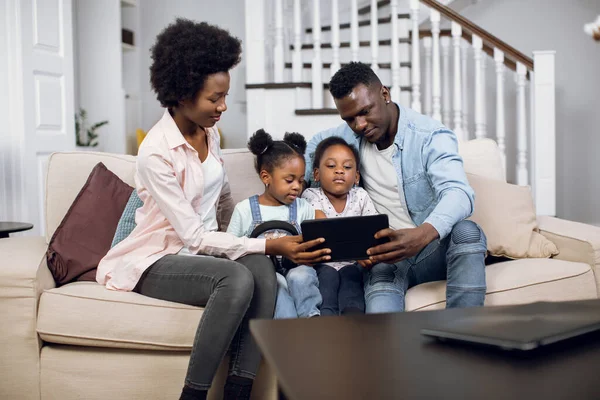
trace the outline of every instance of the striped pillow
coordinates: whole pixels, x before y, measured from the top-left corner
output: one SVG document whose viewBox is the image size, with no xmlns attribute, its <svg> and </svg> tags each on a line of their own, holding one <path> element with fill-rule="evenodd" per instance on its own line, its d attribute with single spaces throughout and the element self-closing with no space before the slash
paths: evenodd
<svg viewBox="0 0 600 400">
<path fill-rule="evenodd" d="M 111 248 L 115 246 L 127 237 L 129 236 L 136 226 L 135 218 L 136 210 L 141 207 L 143 203 L 137 194 L 137 190 L 134 189 L 131 194 L 123 212 L 118 223 L 116 231 L 112 241 Z"/>
</svg>

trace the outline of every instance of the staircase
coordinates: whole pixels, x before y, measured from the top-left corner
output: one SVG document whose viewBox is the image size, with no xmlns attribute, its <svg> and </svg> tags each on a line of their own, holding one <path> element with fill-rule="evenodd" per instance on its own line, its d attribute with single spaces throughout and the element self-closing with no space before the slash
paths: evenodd
<svg viewBox="0 0 600 400">
<path fill-rule="evenodd" d="M 502 152 L 509 182 L 532 186 L 538 214 L 555 215 L 555 166 L 554 51 L 539 51 L 527 56 L 462 16 L 456 10 L 469 5 L 472 0 L 439 1 L 433 0 L 246 0 L 246 38 L 245 45 L 248 133 L 263 127 L 277 137 L 288 131 L 297 131 L 309 138 L 317 132 L 342 123 L 326 86 L 331 77 L 344 63 L 357 60 L 371 65 L 384 84 L 390 88 L 393 100 L 439 120 L 454 130 L 460 141 L 487 137 L 495 140 Z M 491 88 L 488 79 L 492 73 L 496 79 Z M 452 2 L 452 9 L 446 5 Z"/>
</svg>

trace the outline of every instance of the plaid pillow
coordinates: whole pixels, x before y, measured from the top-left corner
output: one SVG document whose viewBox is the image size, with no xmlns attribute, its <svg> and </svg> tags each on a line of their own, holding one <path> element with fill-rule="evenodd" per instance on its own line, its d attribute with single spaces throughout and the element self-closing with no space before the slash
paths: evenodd
<svg viewBox="0 0 600 400">
<path fill-rule="evenodd" d="M 129 236 L 136 226 L 135 218 L 136 210 L 141 207 L 143 203 L 137 194 L 137 191 L 134 189 L 131 194 L 123 212 L 118 223 L 113 240 L 112 241 L 111 248 L 115 246 L 127 237 Z"/>
</svg>

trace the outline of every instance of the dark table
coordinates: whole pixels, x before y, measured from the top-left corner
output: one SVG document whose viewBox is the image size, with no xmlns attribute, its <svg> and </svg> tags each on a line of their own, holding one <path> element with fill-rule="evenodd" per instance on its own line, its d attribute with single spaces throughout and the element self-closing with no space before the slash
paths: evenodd
<svg viewBox="0 0 600 400">
<path fill-rule="evenodd" d="M 25 231 L 33 228 L 33 224 L 28 223 L 14 222 L 4 222 L 0 221 L 0 238 L 8 238 L 10 233 L 20 232 L 21 231 Z"/>
<path fill-rule="evenodd" d="M 275 371 L 280 387 L 290 400 L 343 399 L 501 399 L 600 399 L 600 334 L 592 334 L 528 353 L 508 352 L 480 346 L 441 343 L 421 335 L 419 330 L 435 321 L 451 320 L 467 316 L 482 316 L 501 311 L 507 307 L 484 307 L 478 308 L 386 314 L 287 320 L 251 320 L 251 330 L 266 360 Z M 530 305 L 508 307 L 526 307 Z"/>
</svg>

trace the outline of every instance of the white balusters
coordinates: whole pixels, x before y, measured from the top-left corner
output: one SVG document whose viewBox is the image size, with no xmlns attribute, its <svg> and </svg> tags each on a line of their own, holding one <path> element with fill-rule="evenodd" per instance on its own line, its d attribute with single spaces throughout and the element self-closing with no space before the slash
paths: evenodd
<svg viewBox="0 0 600 400">
<path fill-rule="evenodd" d="M 450 127 L 451 109 L 450 76 L 450 39 L 447 35 L 440 38 L 442 65 L 442 121 L 446 126 Z"/>
<path fill-rule="evenodd" d="M 357 0 L 351 0 L 351 53 L 352 61 L 359 61 L 358 55 L 359 53 L 359 34 L 358 15 L 358 11 Z"/>
<path fill-rule="evenodd" d="M 398 19 L 398 0 L 390 0 L 391 22 L 391 73 L 392 77 L 391 96 L 392 100 L 398 102 L 400 101 L 400 72 L 399 49 Z"/>
<path fill-rule="evenodd" d="M 292 57 L 292 78 L 293 82 L 300 82 L 302 79 L 302 44 L 301 21 L 301 15 L 300 0 L 294 0 L 293 16 L 294 22 L 294 49 Z"/>
<path fill-rule="evenodd" d="M 463 134 L 466 139 L 469 139 L 469 117 L 468 110 L 469 106 L 468 102 L 469 98 L 468 91 L 467 67 L 468 63 L 468 55 L 469 45 L 466 41 L 462 41 L 461 52 L 462 52 L 461 65 L 462 89 L 462 98 L 463 120 Z"/>
<path fill-rule="evenodd" d="M 430 9 L 430 16 L 432 36 L 432 62 L 433 66 L 432 83 L 432 118 L 441 122 L 441 90 L 440 73 L 441 75 L 440 66 L 440 48 L 439 44 L 440 22 L 440 14 L 437 10 Z"/>
<path fill-rule="evenodd" d="M 330 71 L 332 76 L 339 70 L 340 66 L 339 47 L 340 49 L 339 14 L 338 0 L 331 0 L 332 7 L 331 28 L 332 62 Z"/>
<path fill-rule="evenodd" d="M 453 67 L 454 83 L 453 103 L 454 103 L 453 111 L 454 115 L 453 122 L 454 131 L 458 139 L 462 141 L 467 140 L 467 138 L 463 131 L 462 118 L 462 99 L 461 68 L 461 48 L 462 30 L 461 26 L 456 23 L 452 22 L 451 30 L 452 34 L 452 43 L 454 51 L 454 63 Z"/>
<path fill-rule="evenodd" d="M 274 69 L 274 81 L 277 83 L 283 83 L 284 61 L 284 55 L 283 32 L 283 0 L 275 0 L 275 40 L 273 57 Z"/>
<path fill-rule="evenodd" d="M 423 40 L 423 44 L 425 51 L 425 80 L 424 103 L 424 113 L 427 115 L 431 115 L 432 111 L 432 37 L 424 37 Z"/>
<path fill-rule="evenodd" d="M 527 70 L 525 66 L 517 61 L 517 108 L 516 112 L 517 118 L 517 185 L 528 185 L 527 154 L 527 126 L 526 103 L 526 95 L 525 91 Z"/>
<path fill-rule="evenodd" d="M 313 0 L 313 36 L 313 57 L 311 69 L 312 73 L 312 109 L 318 109 L 323 108 L 323 92 L 322 71 L 321 48 L 320 4 L 320 0 Z"/>
<path fill-rule="evenodd" d="M 486 53 L 482 52 L 481 63 L 481 80 L 482 84 L 481 88 L 482 94 L 482 100 L 481 107 L 483 127 L 486 137 L 487 135 L 487 86 L 486 73 L 487 67 L 488 57 Z"/>
<path fill-rule="evenodd" d="M 483 94 L 484 96 L 483 87 L 484 84 L 481 66 L 482 62 L 482 48 L 483 44 L 481 38 L 476 35 L 472 35 L 472 43 L 474 51 L 474 63 L 475 85 L 475 99 L 474 103 L 475 113 L 475 138 L 483 138 L 486 136 L 485 127 L 485 117 L 483 109 Z"/>
<path fill-rule="evenodd" d="M 555 70 L 555 51 L 533 51 L 533 57 L 535 73 L 531 74 L 531 81 L 530 94 L 532 106 L 531 113 L 531 123 L 532 129 L 530 142 L 534 146 L 531 150 L 531 181 L 535 196 L 534 195 L 537 215 L 556 215 L 556 143 Z"/>
<path fill-rule="evenodd" d="M 505 138 L 505 115 L 504 92 L 504 73 L 505 69 L 504 62 L 504 53 L 495 47 L 494 51 L 494 55 L 496 78 L 496 133 L 497 143 L 501 153 L 502 161 L 506 171 L 506 161 Z"/>
<path fill-rule="evenodd" d="M 378 36 L 378 23 L 377 0 L 371 0 L 371 11 L 370 16 L 371 38 L 370 42 L 371 52 L 371 69 L 377 74 L 379 69 L 378 62 L 379 41 Z"/>
<path fill-rule="evenodd" d="M 266 12 L 266 5 L 264 1 L 249 0 L 245 0 L 244 7 L 246 11 L 245 18 L 245 26 L 244 53 L 248 52 L 251 56 L 246 58 L 246 84 L 255 84 L 266 83 L 270 78 L 267 77 L 268 63 L 269 56 L 266 51 L 267 29 L 253 29 L 252 24 L 258 24 L 258 26 L 264 26 L 269 24 Z M 248 107 L 252 110 L 252 105 Z"/>
<path fill-rule="evenodd" d="M 417 112 L 421 112 L 421 99 L 420 86 L 421 82 L 420 59 L 419 28 L 419 10 L 420 4 L 419 0 L 411 0 L 410 5 L 410 10 L 412 25 L 412 38 L 411 71 L 412 97 L 411 108 Z"/>
</svg>

